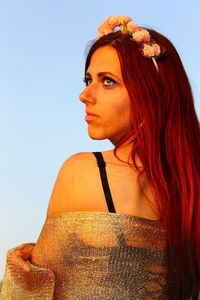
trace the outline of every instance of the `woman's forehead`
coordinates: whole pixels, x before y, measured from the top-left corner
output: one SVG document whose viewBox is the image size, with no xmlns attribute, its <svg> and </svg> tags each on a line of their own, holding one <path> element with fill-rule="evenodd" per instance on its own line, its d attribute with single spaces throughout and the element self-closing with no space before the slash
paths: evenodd
<svg viewBox="0 0 200 300">
<path fill-rule="evenodd" d="M 94 73 L 99 72 L 109 72 L 116 73 L 119 75 L 121 75 L 121 70 L 120 63 L 117 52 L 113 47 L 109 46 L 105 46 L 98 48 L 93 54 L 91 58 L 89 67 L 88 68 L 87 72 L 91 73 L 94 72 Z"/>
</svg>

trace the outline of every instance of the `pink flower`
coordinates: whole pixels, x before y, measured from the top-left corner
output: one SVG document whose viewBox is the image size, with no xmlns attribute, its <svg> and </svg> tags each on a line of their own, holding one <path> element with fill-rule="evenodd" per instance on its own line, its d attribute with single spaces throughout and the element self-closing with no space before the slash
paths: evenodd
<svg viewBox="0 0 200 300">
<path fill-rule="evenodd" d="M 111 30 L 112 30 L 111 26 L 108 25 L 104 23 L 102 23 L 98 28 L 98 32 L 100 33 L 104 33 L 104 31 L 108 29 Z"/>
<path fill-rule="evenodd" d="M 98 33 L 102 34 L 104 32 L 105 26 L 103 23 L 102 24 L 98 26 Z"/>
<path fill-rule="evenodd" d="M 127 28 L 130 33 L 132 33 L 138 30 L 139 29 L 138 25 L 134 22 L 131 21 L 127 23 Z"/>
<path fill-rule="evenodd" d="M 145 42 L 149 42 L 151 37 L 150 36 L 149 32 L 145 29 L 141 29 L 142 33 L 143 31 L 144 36 L 143 41 Z"/>
<path fill-rule="evenodd" d="M 128 16 L 119 16 L 118 19 L 119 17 L 119 21 L 121 24 L 125 21 L 127 23 L 131 21 L 131 18 Z"/>
<path fill-rule="evenodd" d="M 104 24 L 108 26 L 113 28 L 119 26 L 121 23 L 121 18 L 123 17 L 117 16 L 108 16 L 104 21 L 102 24 Z M 126 16 L 125 19 L 122 20 L 126 20 Z"/>
<path fill-rule="evenodd" d="M 118 16 L 113 16 L 115 17 L 110 17 L 109 21 L 109 25 L 114 28 L 115 27 L 116 27 L 120 25 L 120 21 Z"/>
<path fill-rule="evenodd" d="M 157 44 L 153 44 L 152 46 L 154 50 L 154 56 L 159 56 L 161 52 L 160 46 Z"/>
<path fill-rule="evenodd" d="M 145 44 L 143 48 L 143 52 L 144 56 L 149 57 L 159 56 L 160 54 L 160 46 L 157 44 L 153 44 L 151 45 Z"/>
<path fill-rule="evenodd" d="M 106 35 L 112 33 L 113 33 L 113 29 L 108 27 L 104 29 L 104 35 Z"/>
<path fill-rule="evenodd" d="M 98 28 L 98 38 L 102 37 L 103 36 L 113 32 L 113 28 L 104 23 L 102 23 Z"/>
<path fill-rule="evenodd" d="M 106 18 L 102 24 L 106 24 L 109 25 L 109 21 L 111 17 L 112 16 L 110 16 L 106 17 Z"/>
<path fill-rule="evenodd" d="M 153 57 L 154 55 L 154 48 L 150 45 L 145 44 L 143 48 L 143 52 L 144 56 L 149 57 Z"/>
<path fill-rule="evenodd" d="M 144 39 L 144 34 L 142 30 L 139 30 L 133 33 L 132 34 L 133 39 L 137 42 L 139 43 L 143 41 Z"/>
</svg>

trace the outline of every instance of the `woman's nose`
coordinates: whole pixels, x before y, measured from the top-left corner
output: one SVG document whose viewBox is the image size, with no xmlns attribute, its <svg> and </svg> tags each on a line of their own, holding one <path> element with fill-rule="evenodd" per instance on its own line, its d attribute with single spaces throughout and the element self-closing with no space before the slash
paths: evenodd
<svg viewBox="0 0 200 300">
<path fill-rule="evenodd" d="M 96 99 L 94 93 L 88 85 L 81 93 L 79 96 L 80 101 L 84 103 L 86 102 L 95 103 L 96 101 Z"/>
</svg>

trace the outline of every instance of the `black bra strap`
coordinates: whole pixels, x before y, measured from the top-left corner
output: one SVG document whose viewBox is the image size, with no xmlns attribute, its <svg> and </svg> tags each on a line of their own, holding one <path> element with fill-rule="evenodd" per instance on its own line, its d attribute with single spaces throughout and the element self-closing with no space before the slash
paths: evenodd
<svg viewBox="0 0 200 300">
<path fill-rule="evenodd" d="M 98 165 L 100 173 L 101 179 L 102 184 L 106 200 L 109 212 L 116 213 L 114 205 L 111 194 L 107 178 L 106 170 L 105 167 L 106 165 L 101 152 L 92 152 L 95 156 L 97 160 Z"/>
</svg>

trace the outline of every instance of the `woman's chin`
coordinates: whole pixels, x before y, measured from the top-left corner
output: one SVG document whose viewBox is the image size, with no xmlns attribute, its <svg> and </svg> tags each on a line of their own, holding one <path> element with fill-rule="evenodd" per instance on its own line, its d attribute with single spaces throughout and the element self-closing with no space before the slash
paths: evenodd
<svg viewBox="0 0 200 300">
<path fill-rule="evenodd" d="M 99 137 L 94 135 L 90 135 L 89 133 L 89 137 L 94 140 L 104 140 L 106 138 L 104 137 Z"/>
<path fill-rule="evenodd" d="M 103 136 L 105 135 L 99 134 L 96 132 L 92 132 L 88 130 L 88 134 L 91 139 L 96 140 L 103 140 L 107 138 L 108 137 Z"/>
</svg>

